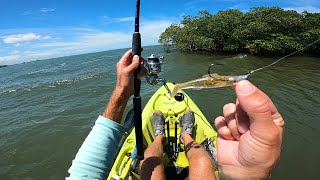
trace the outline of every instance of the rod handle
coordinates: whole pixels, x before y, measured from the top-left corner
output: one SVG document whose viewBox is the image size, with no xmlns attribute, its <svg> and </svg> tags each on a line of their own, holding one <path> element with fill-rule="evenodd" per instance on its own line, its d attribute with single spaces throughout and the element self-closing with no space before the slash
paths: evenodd
<svg viewBox="0 0 320 180">
<path fill-rule="evenodd" d="M 133 55 L 137 55 L 140 56 L 141 54 L 141 49 L 142 51 L 141 44 L 141 36 L 139 32 L 135 32 L 133 33 L 132 46 L 132 51 Z"/>
</svg>

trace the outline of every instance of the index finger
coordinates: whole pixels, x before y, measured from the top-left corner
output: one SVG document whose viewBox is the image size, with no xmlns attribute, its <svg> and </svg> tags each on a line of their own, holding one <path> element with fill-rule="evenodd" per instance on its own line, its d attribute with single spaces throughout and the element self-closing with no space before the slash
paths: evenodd
<svg viewBox="0 0 320 180">
<path fill-rule="evenodd" d="M 123 55 L 119 61 L 120 64 L 126 67 L 130 65 L 132 61 L 132 55 L 133 57 L 132 53 L 132 49 L 129 50 Z"/>
</svg>

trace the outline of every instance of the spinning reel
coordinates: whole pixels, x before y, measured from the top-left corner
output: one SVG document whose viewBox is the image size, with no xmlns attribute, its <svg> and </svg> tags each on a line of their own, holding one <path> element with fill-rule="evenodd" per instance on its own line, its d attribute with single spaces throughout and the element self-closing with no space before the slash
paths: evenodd
<svg viewBox="0 0 320 180">
<path fill-rule="evenodd" d="M 161 65 L 163 64 L 164 58 L 165 57 L 161 56 L 159 57 L 154 54 L 151 54 L 147 59 L 145 62 L 145 66 L 148 72 L 147 76 L 146 77 L 147 82 L 151 85 L 155 85 L 159 83 L 160 82 L 162 82 L 164 86 L 167 90 L 170 95 L 171 93 L 171 92 L 166 83 L 166 80 L 162 78 L 161 79 L 158 75 L 161 71 Z M 178 101 L 180 102 L 184 100 L 184 95 L 181 93 L 177 93 L 174 98 Z"/>
<path fill-rule="evenodd" d="M 164 58 L 163 56 L 158 57 L 154 54 L 151 54 L 147 59 L 145 62 L 145 66 L 148 72 L 148 75 L 146 77 L 147 82 L 151 85 L 155 85 L 159 83 L 157 82 L 163 82 L 165 85 L 166 81 L 163 79 L 161 77 L 160 79 L 158 75 L 161 71 L 161 66 L 163 62 Z"/>
</svg>

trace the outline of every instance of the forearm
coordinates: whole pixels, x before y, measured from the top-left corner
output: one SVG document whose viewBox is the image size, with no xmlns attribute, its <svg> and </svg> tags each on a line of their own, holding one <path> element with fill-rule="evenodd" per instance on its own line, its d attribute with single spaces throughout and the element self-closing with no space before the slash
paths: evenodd
<svg viewBox="0 0 320 180">
<path fill-rule="evenodd" d="M 106 179 L 108 174 L 111 169 L 113 161 L 117 153 L 118 144 L 125 131 L 124 127 L 101 116 L 100 115 L 94 126 L 79 150 L 75 158 L 72 163 L 72 165 L 69 169 L 70 176 L 65 179 Z"/>
<path fill-rule="evenodd" d="M 104 111 L 102 114 L 102 116 L 103 116 L 118 123 L 121 123 L 121 121 L 125 108 L 130 97 L 131 96 L 127 94 L 124 89 L 120 88 L 116 88 L 110 98 L 109 102 Z"/>
</svg>

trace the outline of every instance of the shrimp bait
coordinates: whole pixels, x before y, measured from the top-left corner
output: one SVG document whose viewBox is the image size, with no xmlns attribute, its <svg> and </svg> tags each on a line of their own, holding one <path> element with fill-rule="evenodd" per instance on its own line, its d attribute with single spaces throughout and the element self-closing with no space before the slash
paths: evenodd
<svg viewBox="0 0 320 180">
<path fill-rule="evenodd" d="M 219 88 L 231 86 L 235 83 L 236 83 L 242 80 L 247 80 L 251 74 L 249 73 L 245 75 L 235 76 L 221 76 L 216 74 L 212 75 L 213 74 L 206 75 L 201 78 L 190 81 L 184 83 L 176 84 L 173 89 L 171 93 L 171 96 L 174 97 L 180 89 L 193 89 L 200 90 L 206 88 Z"/>
</svg>

